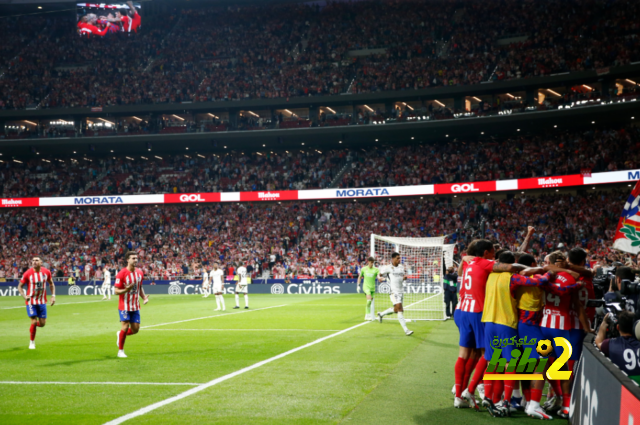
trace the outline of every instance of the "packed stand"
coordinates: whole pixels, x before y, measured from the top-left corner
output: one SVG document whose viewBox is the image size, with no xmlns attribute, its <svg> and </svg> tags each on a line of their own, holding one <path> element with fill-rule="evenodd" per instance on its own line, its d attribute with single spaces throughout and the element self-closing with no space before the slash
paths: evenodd
<svg viewBox="0 0 640 425">
<path fill-rule="evenodd" d="M 628 0 L 606 1 L 602 0 L 521 2 L 505 0 L 478 3 L 472 1 L 435 3 L 412 1 L 330 3 L 325 6 L 299 4 L 193 9 L 182 9 L 160 19 L 150 15 L 135 38 L 120 34 L 98 39 L 81 38 L 75 32 L 73 23 L 61 18 L 52 33 L 20 52 L 18 62 L 0 81 L 0 108 L 19 109 L 34 105 L 42 108 L 231 100 L 372 92 L 384 90 L 408 90 L 548 75 L 555 73 L 621 66 L 640 59 L 638 28 L 634 18 L 640 6 Z M 21 40 L 30 37 L 29 29 L 19 30 Z M 522 41 L 501 45 L 497 41 L 512 38 Z M 15 52 L 10 48 L 4 55 L 10 56 Z"/>
<path fill-rule="evenodd" d="M 347 155 L 347 151 L 334 151 L 302 150 L 281 152 L 247 153 L 235 152 L 223 155 L 203 155 L 195 154 L 154 156 L 150 155 L 134 159 L 127 157 L 90 158 L 82 157 L 66 160 L 56 158 L 35 160 L 20 163 L 14 162 L 0 163 L 0 197 L 94 196 L 99 195 L 118 195 L 152 193 L 175 193 L 296 190 L 328 187 Z"/>
<path fill-rule="evenodd" d="M 99 278 L 102 265 L 114 266 L 128 248 L 140 252 L 142 269 L 154 280 L 186 275 L 199 276 L 199 262 L 209 266 L 218 259 L 227 272 L 239 262 L 252 265 L 254 277 L 317 276 L 355 277 L 368 254 L 370 234 L 410 237 L 450 235 L 447 242 L 457 244 L 457 254 L 463 254 L 472 239 L 479 237 L 480 221 L 486 221 L 486 237 L 499 241 L 505 247 L 515 249 L 521 244 L 528 230 L 523 223 L 536 227 L 528 250 L 540 260 L 562 242 L 566 247 L 581 246 L 589 250 L 591 258 L 636 261 L 615 254 L 610 248 L 618 214 L 612 206 L 622 207 L 628 194 L 625 190 L 579 195 L 554 194 L 535 197 L 519 195 L 505 199 L 460 200 L 431 198 L 423 200 L 373 200 L 369 202 L 284 202 L 280 204 L 215 204 L 204 206 L 133 206 L 68 209 L 6 209 L 0 212 L 0 241 L 5 248 L 2 254 L 0 277 L 17 277 L 33 254 L 42 254 L 58 276 L 68 276 L 72 271 L 79 278 Z"/>
<path fill-rule="evenodd" d="M 611 128 L 604 130 L 572 131 L 554 131 L 542 136 L 521 136 L 499 140 L 492 139 L 479 142 L 454 141 L 446 144 L 419 145 L 400 147 L 383 146 L 367 150 L 354 150 L 350 170 L 343 175 L 340 186 L 349 188 L 411 185 L 512 179 L 560 175 L 579 174 L 586 170 L 590 172 L 602 172 L 638 168 L 640 163 L 638 139 L 640 135 L 638 128 L 630 126 L 621 129 Z"/>
</svg>

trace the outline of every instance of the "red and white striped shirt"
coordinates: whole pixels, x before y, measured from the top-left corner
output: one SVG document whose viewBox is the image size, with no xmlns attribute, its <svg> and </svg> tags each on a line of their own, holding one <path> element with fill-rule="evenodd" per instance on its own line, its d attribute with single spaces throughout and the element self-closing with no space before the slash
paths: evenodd
<svg viewBox="0 0 640 425">
<path fill-rule="evenodd" d="M 26 305 L 38 305 L 47 303 L 46 284 L 52 280 L 51 272 L 48 269 L 41 267 L 39 272 L 37 272 L 32 268 L 26 271 L 20 281 L 26 286 L 26 295 L 31 298 L 26 302 Z"/>
<path fill-rule="evenodd" d="M 571 319 L 572 303 L 572 293 L 569 292 L 563 295 L 559 295 L 547 292 L 546 295 L 543 317 L 540 326 L 546 328 L 564 330 L 569 330 L 573 328 L 573 323 Z M 565 286 L 574 285 L 576 282 L 572 276 L 565 272 L 559 272 L 555 278 L 553 285 L 560 286 Z"/>
<path fill-rule="evenodd" d="M 587 317 L 591 324 L 593 324 L 595 319 L 595 307 L 587 307 L 587 303 L 589 299 L 595 299 L 595 293 L 593 284 L 593 280 L 594 279 L 590 278 L 583 277 L 578 280 L 582 280 L 585 282 L 585 286 L 581 288 L 577 291 L 577 296 L 580 302 L 584 306 Z M 584 330 L 580 321 L 578 315 L 577 307 L 575 305 L 570 313 L 572 318 L 572 328 Z"/>
<path fill-rule="evenodd" d="M 138 311 L 140 308 L 139 296 L 141 291 L 143 276 L 142 270 L 136 269 L 132 272 L 125 268 L 118 273 L 115 280 L 115 288 L 123 289 L 131 284 L 135 286 L 127 293 L 120 294 L 119 305 L 119 310 L 126 311 Z"/>
<path fill-rule="evenodd" d="M 465 312 L 478 313 L 482 312 L 484 308 L 485 294 L 486 285 L 489 274 L 492 272 L 495 261 L 485 259 L 481 257 L 477 257 L 463 266 L 463 277 L 462 284 L 460 288 L 460 301 L 457 308 Z"/>
</svg>

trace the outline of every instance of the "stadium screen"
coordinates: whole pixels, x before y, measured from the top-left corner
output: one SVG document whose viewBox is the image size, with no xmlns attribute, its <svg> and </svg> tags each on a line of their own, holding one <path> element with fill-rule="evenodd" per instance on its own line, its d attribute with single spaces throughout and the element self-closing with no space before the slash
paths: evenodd
<svg viewBox="0 0 640 425">
<path fill-rule="evenodd" d="M 106 37 L 118 33 L 126 33 L 130 34 L 137 33 L 141 26 L 141 17 L 139 13 L 141 9 L 140 3 L 136 3 L 129 1 L 125 3 L 77 3 L 77 31 L 80 36 L 93 37 Z"/>
</svg>

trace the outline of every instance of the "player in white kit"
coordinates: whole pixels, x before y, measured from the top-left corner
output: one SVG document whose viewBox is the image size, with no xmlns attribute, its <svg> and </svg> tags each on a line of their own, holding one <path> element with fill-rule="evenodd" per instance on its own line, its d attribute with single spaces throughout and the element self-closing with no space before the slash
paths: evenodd
<svg viewBox="0 0 640 425">
<path fill-rule="evenodd" d="M 240 266 L 237 270 L 237 279 L 235 291 L 235 297 L 236 305 L 233 309 L 239 309 L 239 293 L 244 293 L 245 309 L 249 309 L 248 292 L 248 275 L 247 270 L 244 266 Z"/>
<path fill-rule="evenodd" d="M 202 278 L 203 282 L 202 285 L 202 289 L 203 297 L 206 298 L 210 296 L 211 292 L 209 274 L 206 270 L 206 269 L 203 264 L 203 266 L 202 270 L 203 270 Z"/>
<path fill-rule="evenodd" d="M 219 268 L 219 263 L 215 262 L 212 270 L 210 273 L 210 285 L 212 285 L 212 290 L 215 296 L 216 300 L 217 308 L 215 311 L 225 311 L 226 308 L 223 296 L 223 274 L 224 274 L 223 270 Z"/>
<path fill-rule="evenodd" d="M 393 313 L 397 313 L 399 322 L 408 337 L 414 333 L 407 328 L 403 313 L 403 298 L 404 292 L 403 283 L 406 278 L 406 271 L 404 265 L 400 264 L 401 259 L 399 253 L 395 252 L 392 255 L 391 265 L 384 267 L 381 274 L 389 279 L 391 290 L 390 296 L 393 307 L 379 313 L 378 316 L 380 323 L 382 323 L 383 317 Z"/>
<path fill-rule="evenodd" d="M 103 297 L 102 300 L 111 299 L 111 274 L 108 268 L 109 267 L 105 267 L 104 271 L 104 278 L 102 286 Z"/>
</svg>

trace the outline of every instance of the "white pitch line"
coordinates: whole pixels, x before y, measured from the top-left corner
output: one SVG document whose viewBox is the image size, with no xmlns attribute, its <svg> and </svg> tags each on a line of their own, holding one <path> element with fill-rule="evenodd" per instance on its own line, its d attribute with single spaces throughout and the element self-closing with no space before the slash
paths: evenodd
<svg viewBox="0 0 640 425">
<path fill-rule="evenodd" d="M 195 386 L 202 385 L 199 383 L 164 383 L 142 382 L 75 382 L 53 381 L 0 381 L 0 385 L 38 385 L 42 384 L 47 385 L 144 385 L 167 386 Z"/>
<path fill-rule="evenodd" d="M 259 362 L 247 367 L 200 385 L 175 396 L 148 406 L 105 423 L 105 425 L 117 425 L 134 418 L 145 414 L 164 406 L 192 395 L 230 379 L 270 363 L 294 353 L 350 331 L 372 322 L 363 322 L 359 324 L 330 335 L 324 337 L 270 358 Z"/>
<path fill-rule="evenodd" d="M 271 331 L 286 332 L 290 331 L 309 332 L 337 332 L 341 330 L 328 330 L 306 329 L 149 329 L 149 331 L 240 331 L 267 332 Z"/>
<path fill-rule="evenodd" d="M 105 302 L 102 300 L 98 301 L 88 301 L 84 302 L 68 303 L 55 303 L 54 306 L 65 305 L 85 304 L 86 303 L 94 303 Z M 11 309 L 25 308 L 24 304 L 23 306 L 11 307 L 5 307 L 1 308 L 2 310 Z M 51 307 L 49 304 L 48 307 Z"/>
<path fill-rule="evenodd" d="M 280 305 L 278 306 L 273 306 L 262 308 L 249 310 L 245 310 L 233 313 L 224 314 L 224 313 L 211 316 L 190 319 L 178 321 L 159 324 L 144 326 L 141 327 L 141 329 L 147 329 L 153 327 L 163 326 L 168 325 L 182 323 L 199 320 L 218 317 L 226 317 L 230 315 L 259 311 L 273 308 L 277 308 L 287 306 L 285 305 Z"/>
</svg>

